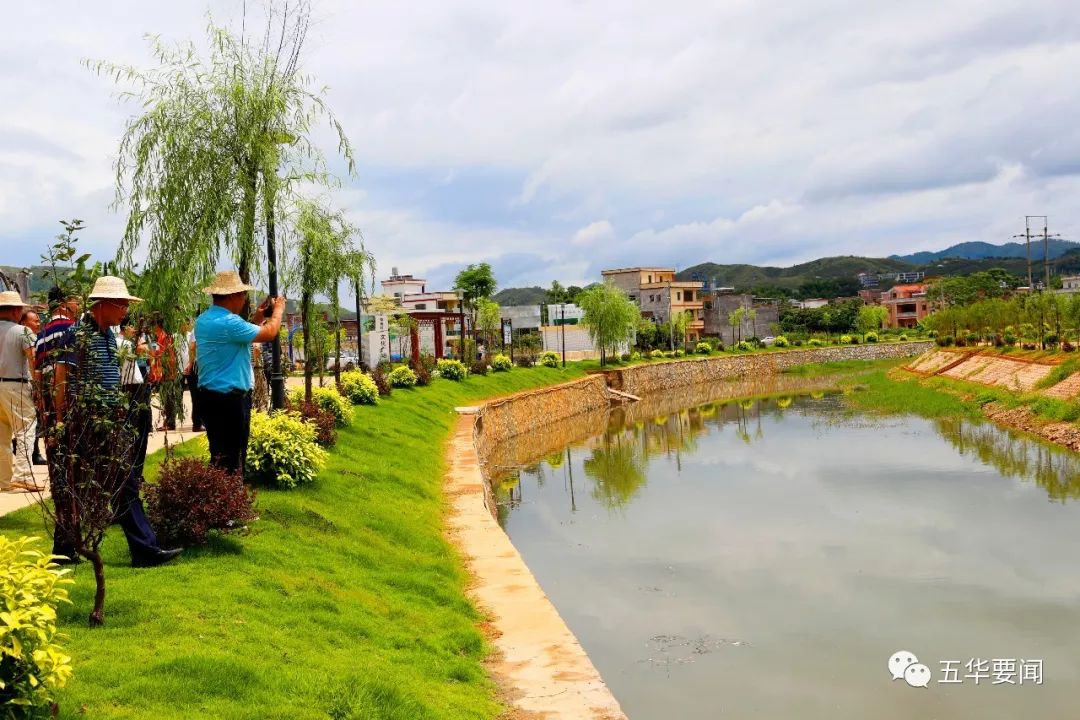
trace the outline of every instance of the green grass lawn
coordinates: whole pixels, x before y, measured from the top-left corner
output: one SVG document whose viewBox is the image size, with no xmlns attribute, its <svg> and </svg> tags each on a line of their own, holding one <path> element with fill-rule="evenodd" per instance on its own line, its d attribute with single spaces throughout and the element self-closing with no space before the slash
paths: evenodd
<svg viewBox="0 0 1080 720">
<path fill-rule="evenodd" d="M 132 570 L 122 532 L 113 527 L 104 545 L 107 577 L 106 626 L 95 630 L 87 627 L 94 585 L 90 566 L 78 565 L 72 605 L 59 610 L 76 676 L 60 696 L 61 718 L 305 719 L 350 718 L 405 720 L 495 718 L 501 711 L 482 664 L 487 648 L 477 625 L 482 619 L 464 595 L 467 578 L 458 556 L 444 538 L 443 451 L 456 406 L 582 376 L 596 363 L 572 363 L 565 369 L 519 369 L 455 383 L 438 379 L 431 387 L 395 391 L 375 407 L 357 407 L 353 427 L 341 431 L 328 465 L 314 485 L 291 491 L 260 490 L 257 503 L 260 517 L 244 536 L 216 538 L 208 548 L 187 551 L 176 563 L 153 569 Z M 43 535 L 41 513 L 32 508 L 0 518 L 0 533 Z M 205 453 L 205 443 L 182 445 L 182 453 Z"/>
</svg>

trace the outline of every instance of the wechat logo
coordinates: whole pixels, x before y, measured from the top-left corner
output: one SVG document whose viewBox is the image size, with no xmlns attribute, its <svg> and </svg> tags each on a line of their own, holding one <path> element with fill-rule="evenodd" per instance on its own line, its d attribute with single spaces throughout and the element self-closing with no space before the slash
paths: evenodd
<svg viewBox="0 0 1080 720">
<path fill-rule="evenodd" d="M 926 688 L 931 681 L 931 672 L 928 666 L 921 664 L 913 653 L 901 650 L 892 654 L 888 661 L 888 668 L 893 681 L 903 679 L 912 687 Z"/>
</svg>

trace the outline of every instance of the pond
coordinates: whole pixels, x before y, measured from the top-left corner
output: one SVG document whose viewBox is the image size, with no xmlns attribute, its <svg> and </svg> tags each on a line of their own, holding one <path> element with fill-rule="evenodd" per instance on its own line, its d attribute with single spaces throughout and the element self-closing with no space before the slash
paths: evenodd
<svg viewBox="0 0 1080 720">
<path fill-rule="evenodd" d="M 552 453 L 499 482 L 500 520 L 513 542 L 632 720 L 720 718 L 880 719 L 1075 717 L 1080 700 L 1080 461 L 1075 454 L 1055 450 L 985 423 L 861 415 L 848 409 L 841 394 L 812 395 L 708 404 L 655 416 L 631 406 L 608 417 L 589 416 L 569 435 L 589 438 Z"/>
</svg>

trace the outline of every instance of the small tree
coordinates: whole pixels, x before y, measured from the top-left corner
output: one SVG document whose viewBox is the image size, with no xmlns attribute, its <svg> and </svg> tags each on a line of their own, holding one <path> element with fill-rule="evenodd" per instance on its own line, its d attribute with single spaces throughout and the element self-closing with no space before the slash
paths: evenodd
<svg viewBox="0 0 1080 720">
<path fill-rule="evenodd" d="M 688 312 L 680 311 L 674 311 L 668 323 L 670 330 L 670 346 L 671 350 L 675 350 L 676 337 L 679 343 L 680 347 L 684 346 L 686 341 L 686 333 L 691 321 L 691 317 Z"/>
<path fill-rule="evenodd" d="M 466 305 L 470 308 L 474 329 L 477 325 L 477 300 L 489 298 L 495 293 L 497 286 L 491 267 L 487 262 L 477 264 L 470 264 L 456 276 L 453 288 L 462 291 Z"/>
<path fill-rule="evenodd" d="M 637 305 L 621 290 L 610 284 L 601 284 L 584 291 L 577 297 L 577 303 L 584 312 L 583 323 L 587 328 L 591 338 L 601 353 L 601 366 L 605 365 L 609 352 L 616 354 L 620 345 L 631 340 L 640 317 L 640 311 Z"/>
<path fill-rule="evenodd" d="M 488 353 L 490 353 L 493 346 L 493 340 L 501 329 L 501 309 L 497 302 L 486 298 L 477 300 L 477 313 L 476 328 L 483 334 Z"/>
<path fill-rule="evenodd" d="M 864 339 L 867 333 L 881 329 L 886 321 L 888 316 L 888 311 L 884 306 L 865 305 L 859 308 L 856 319 L 856 326 L 860 334 L 862 334 Z"/>
<path fill-rule="evenodd" d="M 744 307 L 739 307 L 729 313 L 727 319 L 732 331 L 732 343 L 742 340 L 741 333 L 741 328 L 745 317 L 746 311 Z M 736 329 L 738 332 L 738 340 L 735 339 Z"/>
</svg>

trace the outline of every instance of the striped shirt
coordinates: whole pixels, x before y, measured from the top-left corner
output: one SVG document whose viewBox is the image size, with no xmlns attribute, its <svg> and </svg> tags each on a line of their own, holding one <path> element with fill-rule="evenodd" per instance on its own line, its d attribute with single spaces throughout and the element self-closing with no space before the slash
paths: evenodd
<svg viewBox="0 0 1080 720">
<path fill-rule="evenodd" d="M 34 366 L 36 370 L 43 372 L 50 372 L 55 363 L 58 355 L 61 351 L 61 347 L 66 331 L 74 324 L 74 320 L 61 315 L 54 315 L 40 331 L 35 347 L 35 357 Z"/>
<path fill-rule="evenodd" d="M 79 385 L 91 384 L 105 390 L 119 390 L 121 378 L 119 355 L 115 335 L 110 328 L 99 329 L 91 316 L 87 315 L 80 321 L 69 327 L 65 333 L 60 346 L 61 353 L 56 361 L 78 368 Z M 78 392 L 85 392 L 87 388 L 81 387 Z"/>
</svg>

